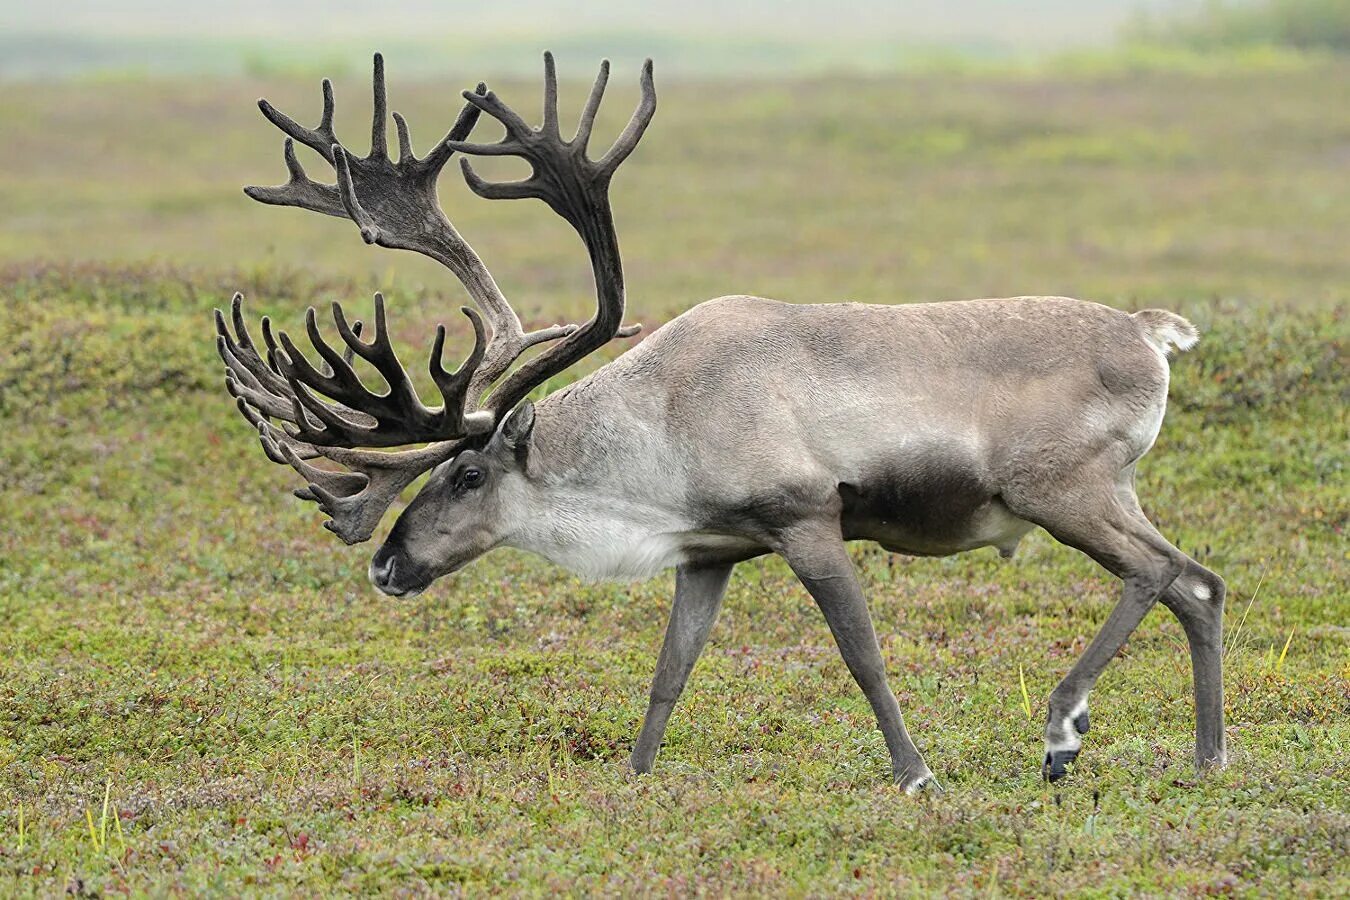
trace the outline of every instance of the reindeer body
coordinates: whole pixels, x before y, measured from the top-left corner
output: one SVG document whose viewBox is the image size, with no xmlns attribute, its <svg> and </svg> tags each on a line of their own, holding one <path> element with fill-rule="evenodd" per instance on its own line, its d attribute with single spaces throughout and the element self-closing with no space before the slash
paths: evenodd
<svg viewBox="0 0 1350 900">
<path fill-rule="evenodd" d="M 1022 493 L 1062 481 L 1086 457 L 1104 453 L 1123 470 L 1145 453 L 1158 433 L 1166 398 L 1168 367 L 1157 338 L 1128 313 L 1068 298 L 1025 298 L 886 306 L 855 304 L 795 305 L 735 295 L 705 302 L 660 328 L 634 350 L 536 404 L 535 448 L 524 476 L 533 486 L 512 518 L 521 524 L 502 543 L 538 553 L 586 578 L 632 580 L 684 563 L 732 562 L 772 551 L 774 533 L 834 509 L 846 540 L 873 540 L 889 550 L 917 556 L 942 556 L 991 545 L 1008 555 L 1034 523 L 1013 512 Z"/>
</svg>

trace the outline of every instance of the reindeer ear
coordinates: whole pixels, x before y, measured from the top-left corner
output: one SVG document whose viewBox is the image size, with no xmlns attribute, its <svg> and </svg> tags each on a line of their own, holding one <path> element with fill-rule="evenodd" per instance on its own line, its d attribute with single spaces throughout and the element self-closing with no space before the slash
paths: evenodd
<svg viewBox="0 0 1350 900">
<path fill-rule="evenodd" d="M 535 414 L 533 402 L 525 401 L 514 409 L 503 423 L 497 436 L 504 447 L 511 451 L 522 464 L 527 457 L 533 428 L 535 423 Z"/>
</svg>

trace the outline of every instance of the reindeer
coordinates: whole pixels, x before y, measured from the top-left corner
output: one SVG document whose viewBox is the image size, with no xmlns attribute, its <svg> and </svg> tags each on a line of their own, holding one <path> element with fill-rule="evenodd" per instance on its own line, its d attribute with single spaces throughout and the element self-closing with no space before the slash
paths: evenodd
<svg viewBox="0 0 1350 900">
<path fill-rule="evenodd" d="M 638 109 L 610 149 L 594 160 L 588 147 L 610 69 L 603 62 L 572 139 L 560 136 L 554 58 L 545 53 L 543 123 L 535 129 L 480 82 L 447 135 L 419 159 L 397 111 L 398 160 L 388 156 L 384 64 L 375 56 L 371 153 L 356 157 L 334 135 L 332 84 L 324 80 L 321 122 L 307 129 L 261 100 L 263 115 L 285 133 L 286 185 L 244 189 L 252 199 L 351 219 L 366 243 L 423 253 L 450 268 L 474 301 L 462 310 L 475 334 L 472 351 L 453 373 L 442 366 L 446 327 L 436 329 L 428 366 L 441 403 L 425 406 L 391 345 L 383 297 L 376 293 L 370 340 L 332 304 L 341 353 L 321 335 L 312 306 L 304 321 L 319 364 L 263 318 L 261 347 L 251 338 L 236 294 L 229 319 L 216 310 L 217 346 L 226 366 L 226 386 L 272 461 L 292 466 L 308 484 L 295 492 L 331 518 L 324 525 L 349 544 L 366 541 L 404 487 L 431 472 L 370 561 L 369 580 L 388 596 L 409 597 L 499 546 L 529 550 L 588 579 L 641 580 L 675 567 L 675 597 L 631 767 L 650 773 L 669 718 L 703 647 L 736 564 L 773 552 L 783 557 L 820 607 L 848 668 L 874 711 L 889 752 L 893 777 L 908 793 L 939 786 L 906 730 L 846 543 L 866 539 L 894 553 L 937 557 L 991 545 L 1005 556 L 1037 525 L 1123 580 L 1123 596 L 1090 646 L 1050 695 L 1042 774 L 1052 782 L 1064 776 L 1089 728 L 1087 697 L 1100 674 L 1157 600 L 1177 615 L 1190 644 L 1196 709 L 1197 763 L 1202 769 L 1226 761 L 1220 659 L 1225 582 L 1170 544 L 1143 514 L 1133 486 L 1136 466 L 1160 430 L 1167 395 L 1170 351 L 1191 349 L 1199 337 L 1190 322 L 1166 310 L 1123 311 L 1063 297 L 1026 297 L 890 306 L 856 304 L 792 305 L 740 294 L 695 305 L 613 361 L 534 404 L 530 392 L 614 339 L 635 335 L 641 326 L 624 326 L 625 284 L 608 192 L 614 173 L 643 137 L 657 107 L 650 59 L 642 68 Z M 437 176 L 456 151 L 469 189 L 484 199 L 541 199 L 579 233 L 592 265 L 598 305 L 589 321 L 526 331 L 480 258 L 447 219 L 437 201 Z M 490 183 L 475 173 L 466 156 L 516 156 L 530 163 L 532 175 L 517 183 Z M 336 185 L 311 181 L 295 156 L 298 141 L 334 167 Z M 482 112 L 506 130 L 497 143 L 467 141 Z M 381 393 L 368 388 L 352 366 L 359 356 L 387 383 Z"/>
</svg>

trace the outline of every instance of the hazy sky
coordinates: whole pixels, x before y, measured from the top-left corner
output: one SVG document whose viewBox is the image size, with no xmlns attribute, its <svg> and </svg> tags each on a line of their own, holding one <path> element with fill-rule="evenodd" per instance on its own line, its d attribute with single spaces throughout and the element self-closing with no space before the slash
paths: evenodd
<svg viewBox="0 0 1350 900">
<path fill-rule="evenodd" d="M 593 0 L 560 4 L 530 0 L 488 0 L 472 3 L 437 0 L 298 0 L 279 4 L 270 0 L 117 0 L 113 2 L 0 0 L 0 30 L 105 36 L 186 35 L 267 35 L 272 37 L 423 36 L 431 32 L 542 35 L 584 32 L 631 31 L 799 38 L 895 37 L 917 42 L 986 42 L 1044 47 L 1108 41 L 1133 10 L 1192 6 L 1198 0 L 776 0 L 682 0 L 670 3 Z"/>
</svg>

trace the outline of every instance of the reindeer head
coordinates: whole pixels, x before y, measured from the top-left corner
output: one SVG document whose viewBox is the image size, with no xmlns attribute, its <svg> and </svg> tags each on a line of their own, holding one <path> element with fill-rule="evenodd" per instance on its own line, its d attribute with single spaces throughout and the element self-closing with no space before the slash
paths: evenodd
<svg viewBox="0 0 1350 900">
<path fill-rule="evenodd" d="M 386 540 L 373 557 L 369 570 L 370 581 L 383 592 L 395 596 L 418 594 L 439 577 L 457 571 L 506 540 L 517 523 L 532 511 L 532 491 L 525 471 L 534 419 L 533 406 L 527 401 L 514 409 L 483 448 L 462 450 L 456 457 L 438 466 L 410 504 L 402 512 Z"/>
<path fill-rule="evenodd" d="M 443 263 L 463 283 L 478 309 L 464 308 L 474 333 L 474 347 L 465 362 L 453 373 L 443 368 L 445 326 L 437 326 L 428 367 L 443 402 L 434 408 L 424 405 L 390 344 L 383 296 L 375 294 L 374 337 L 363 341 L 360 322 L 349 325 L 340 305 L 333 303 L 334 325 L 346 349 L 340 353 L 322 337 L 313 307 L 306 313 L 307 336 L 323 363 L 315 366 L 284 331 L 274 336 L 268 319 L 261 321 L 265 349 L 255 344 L 243 320 L 241 295 L 233 299 L 230 320 L 216 310 L 217 347 L 226 365 L 226 386 L 272 461 L 292 465 L 309 483 L 295 495 L 314 502 L 331 518 L 324 525 L 349 544 L 368 540 L 389 506 L 421 473 L 435 471 L 405 511 L 371 564 L 371 580 L 383 591 L 397 596 L 418 591 L 497 545 L 510 525 L 510 492 L 524 490 L 524 462 L 534 410 L 522 402 L 533 389 L 613 339 L 635 335 L 641 326 L 621 326 L 625 302 L 622 266 L 607 192 L 614 172 L 635 148 L 656 109 L 650 59 L 641 71 L 641 102 L 626 128 L 602 159 L 591 161 L 585 152 L 609 74 L 603 62 L 573 138 L 564 141 L 558 127 L 556 75 L 552 56 L 546 52 L 543 123 L 534 129 L 482 85 L 464 93 L 467 104 L 451 131 L 423 158 L 415 157 L 405 119 L 394 112 L 400 153 L 396 163 L 388 157 L 383 61 L 375 56 L 372 148 L 366 158 L 353 156 L 334 136 L 332 84 L 323 82 L 324 109 L 318 127 L 305 128 L 261 100 L 262 113 L 288 136 L 283 151 L 291 179 L 283 186 L 245 188 L 252 199 L 352 219 L 367 243 L 419 252 Z M 461 159 L 463 175 L 472 191 L 487 199 L 539 198 L 574 227 L 586 245 L 598 294 L 596 314 L 583 325 L 558 325 L 527 333 L 484 264 L 446 218 L 436 199 L 436 180 L 455 151 L 478 155 L 514 155 L 529 161 L 534 172 L 522 182 L 486 183 Z M 336 185 L 312 182 L 295 156 L 295 140 L 311 148 L 335 168 Z M 485 145 L 465 142 L 483 111 L 499 121 L 505 129 L 503 140 Z M 379 393 L 366 387 L 352 365 L 358 355 L 387 383 Z M 511 370 L 525 349 L 548 343 L 544 351 Z M 313 464 L 320 456 L 347 470 L 339 471 Z M 413 444 L 426 446 L 387 453 L 384 449 Z"/>
</svg>

